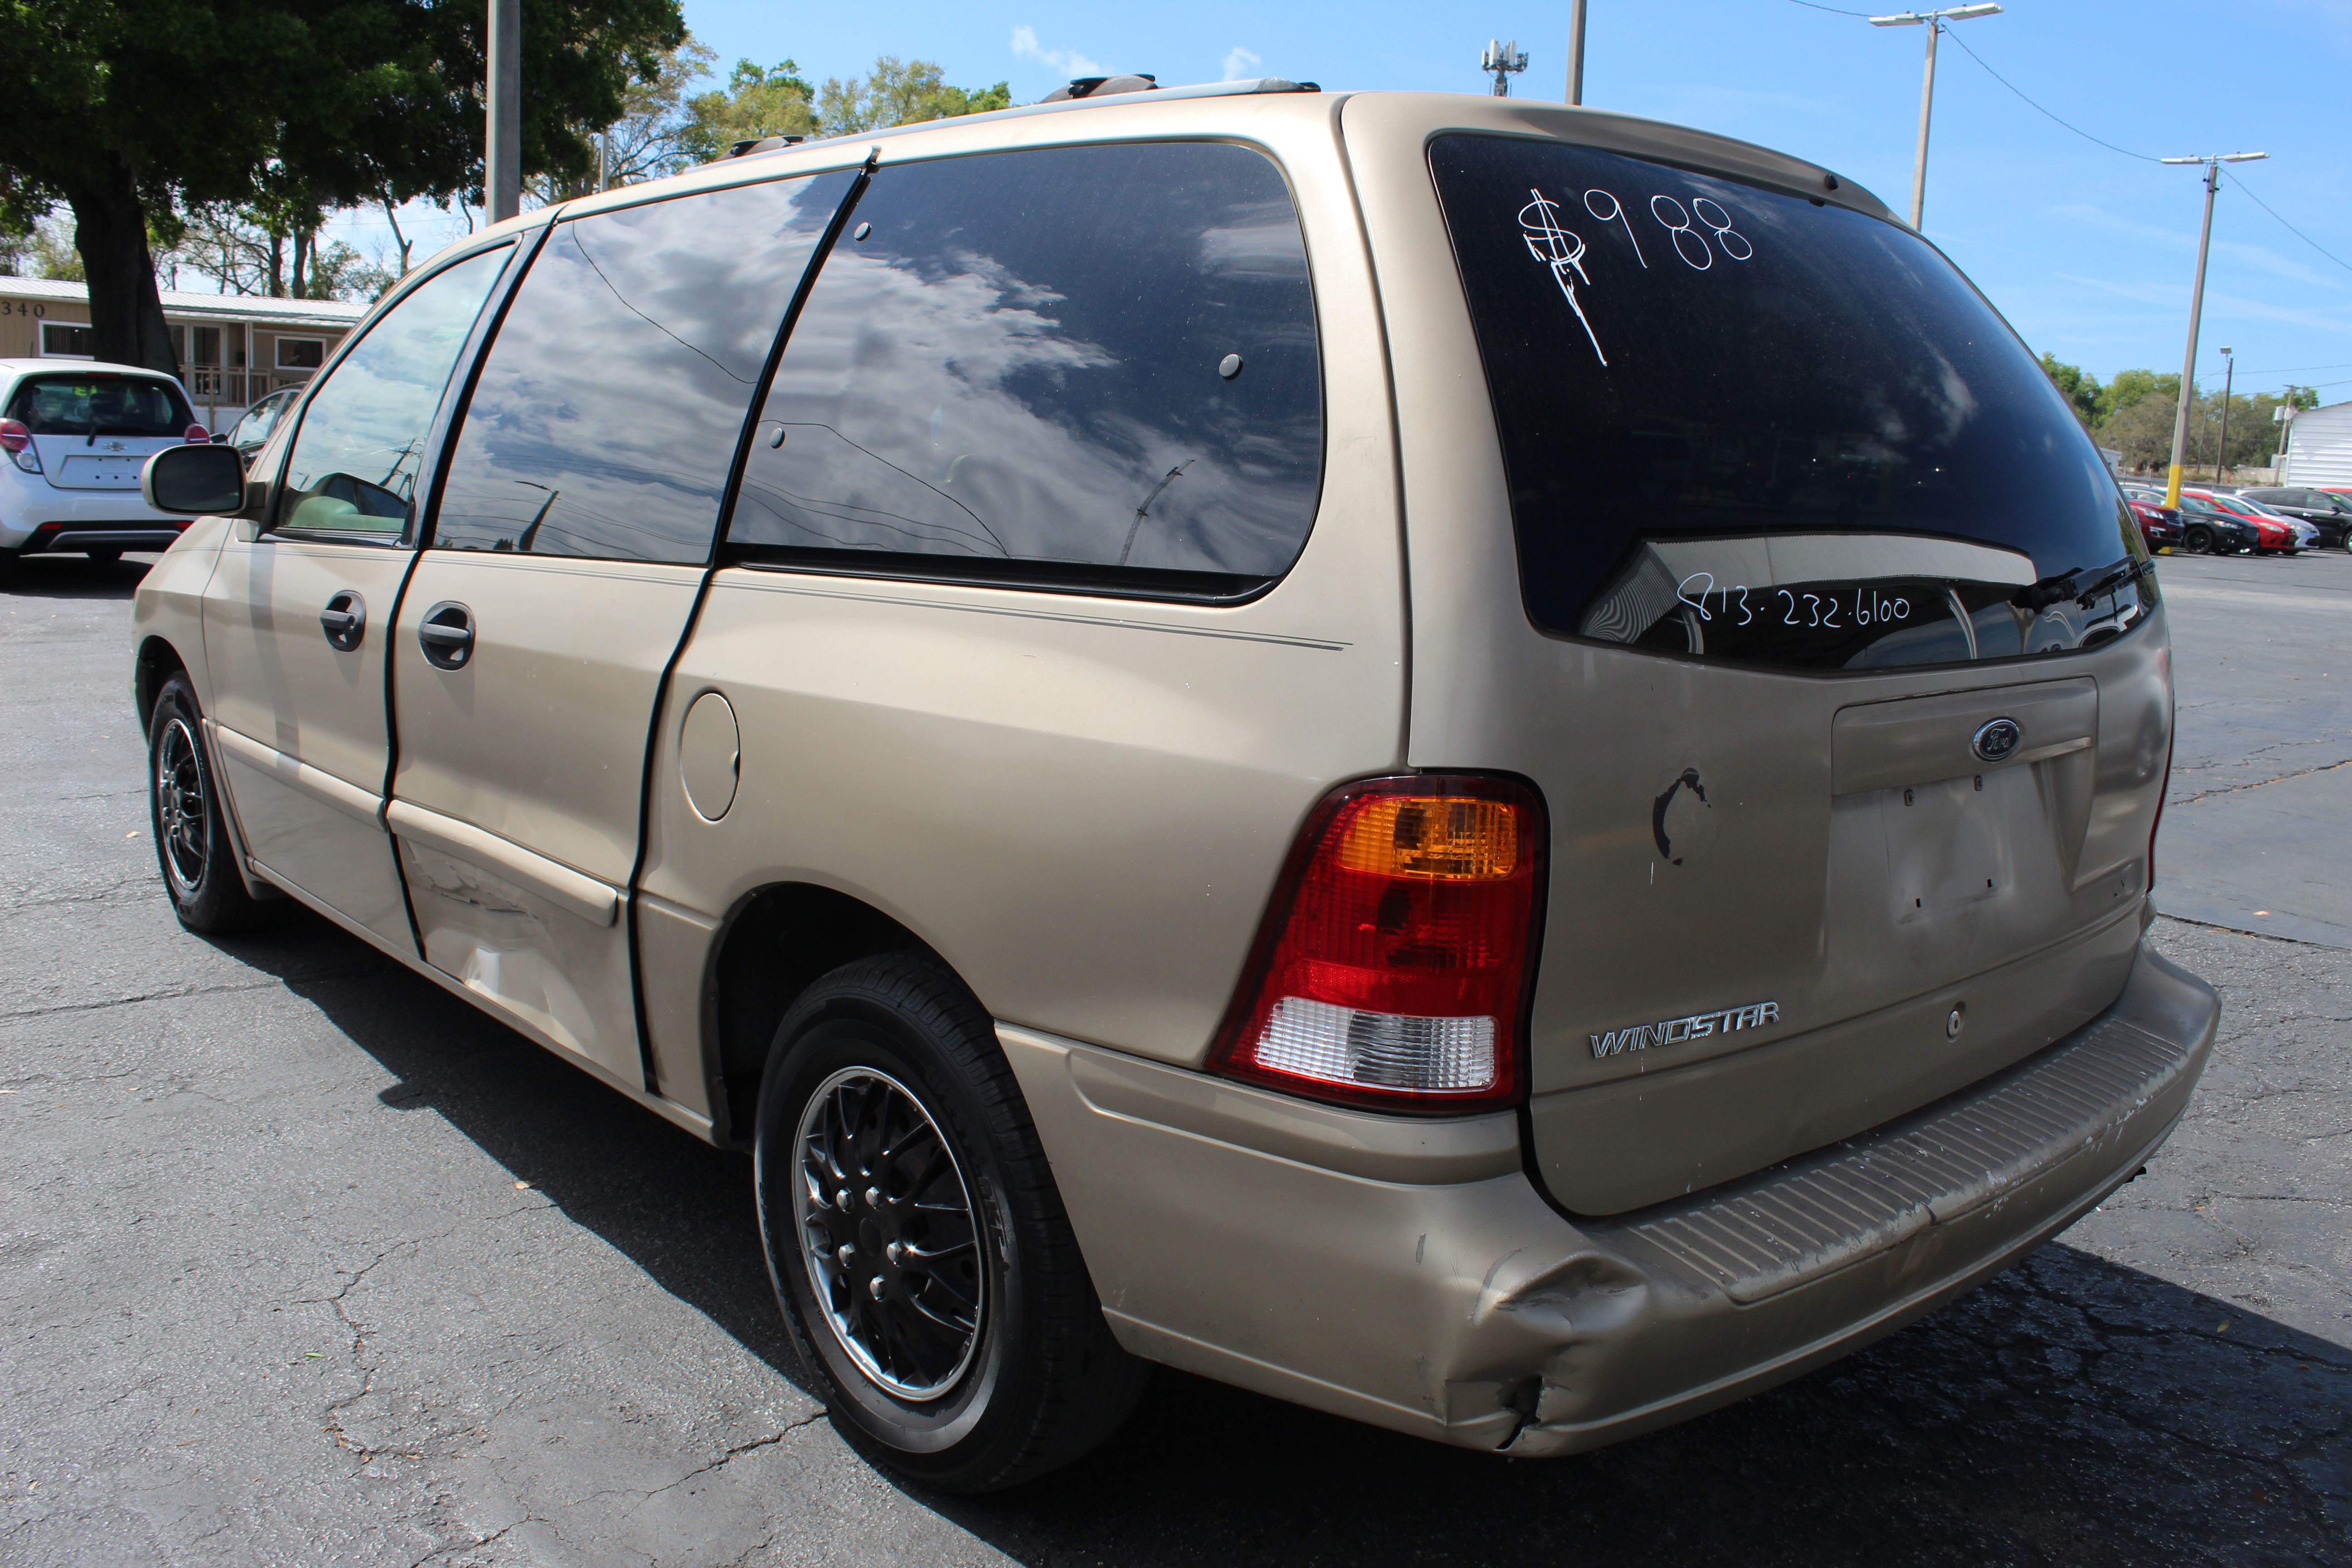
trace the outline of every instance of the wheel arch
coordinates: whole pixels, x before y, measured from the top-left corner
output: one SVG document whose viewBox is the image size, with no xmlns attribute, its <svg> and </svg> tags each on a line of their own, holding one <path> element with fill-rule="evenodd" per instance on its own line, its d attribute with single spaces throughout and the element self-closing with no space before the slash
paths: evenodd
<svg viewBox="0 0 2352 1568">
<path fill-rule="evenodd" d="M 776 1029 L 795 1001 L 817 979 L 844 964 L 889 952 L 919 952 L 953 972 L 932 946 L 898 920 L 847 892 L 808 882 L 775 882 L 760 887 L 736 901 L 711 945 L 707 977 L 712 1046 L 711 1103 L 714 1141 L 739 1148 L 749 1147 L 761 1081 Z"/>
<path fill-rule="evenodd" d="M 188 674 L 188 665 L 169 640 L 161 635 L 151 635 L 141 641 L 134 664 L 134 700 L 142 732 L 152 721 L 154 707 L 165 682 L 174 674 Z"/>
</svg>

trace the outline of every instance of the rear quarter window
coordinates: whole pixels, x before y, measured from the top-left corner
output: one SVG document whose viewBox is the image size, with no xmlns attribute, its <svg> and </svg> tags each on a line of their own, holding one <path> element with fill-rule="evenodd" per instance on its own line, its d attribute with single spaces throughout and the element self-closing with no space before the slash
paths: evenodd
<svg viewBox="0 0 2352 1568">
<path fill-rule="evenodd" d="M 1304 241 L 1283 174 L 1263 153 L 1227 143 L 1152 143 L 1024 151 L 884 167 L 876 173 L 815 280 L 764 405 L 728 539 L 737 557 L 880 572 L 1215 598 L 1247 594 L 1284 574 L 1305 542 L 1319 490 L 1323 439 L 1318 352 Z"/>
<path fill-rule="evenodd" d="M 1809 669 L 1854 669 L 2060 652 L 2105 639 L 2136 624 L 2154 598 L 2144 543 L 2100 455 L 2009 327 L 1942 256 L 1897 225 L 1790 194 L 1585 147 L 1480 133 L 1437 137 L 1429 151 L 1488 384 L 1507 472 L 1526 614 L 1541 631 L 1709 658 Z"/>
</svg>

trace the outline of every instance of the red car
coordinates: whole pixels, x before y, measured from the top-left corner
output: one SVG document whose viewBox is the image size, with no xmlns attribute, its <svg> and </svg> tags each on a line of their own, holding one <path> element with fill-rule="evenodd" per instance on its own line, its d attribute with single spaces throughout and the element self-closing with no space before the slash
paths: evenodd
<svg viewBox="0 0 2352 1568">
<path fill-rule="evenodd" d="M 2176 509 L 2126 495 L 2126 502 L 2137 521 L 2145 542 L 2151 552 L 2167 548 L 2181 547 L 2185 537 L 2179 511 Z"/>
<path fill-rule="evenodd" d="M 2291 521 L 2233 493 L 2184 488 L 2181 494 L 2199 498 L 2218 510 L 2254 525 L 2257 530 L 2256 553 L 2296 554 L 2301 547 L 2298 535 Z"/>
</svg>

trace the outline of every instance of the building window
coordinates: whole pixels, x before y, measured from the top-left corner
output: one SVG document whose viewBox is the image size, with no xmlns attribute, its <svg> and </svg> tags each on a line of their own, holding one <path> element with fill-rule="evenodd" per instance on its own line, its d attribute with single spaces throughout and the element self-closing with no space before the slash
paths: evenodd
<svg viewBox="0 0 2352 1568">
<path fill-rule="evenodd" d="M 94 357 L 94 334 L 90 326 L 60 322 L 42 322 L 41 352 L 45 357 L 70 357 L 89 359 Z"/>
<path fill-rule="evenodd" d="M 221 330 L 215 326 L 192 326 L 187 328 L 189 351 L 186 358 L 191 366 L 217 367 L 221 365 Z"/>
<path fill-rule="evenodd" d="M 326 344 L 324 339 L 279 337 L 276 341 L 277 367 L 283 370 L 317 370 L 323 364 Z"/>
</svg>

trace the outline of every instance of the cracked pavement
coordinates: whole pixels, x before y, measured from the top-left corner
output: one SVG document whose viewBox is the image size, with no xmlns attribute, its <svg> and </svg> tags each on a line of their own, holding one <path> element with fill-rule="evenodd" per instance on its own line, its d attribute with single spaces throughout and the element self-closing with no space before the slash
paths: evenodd
<svg viewBox="0 0 2352 1568">
<path fill-rule="evenodd" d="M 2030 1260 L 1920 1324 L 1822 1373 L 1679 1427 L 1578 1459 L 1511 1462 L 1432 1447 L 1163 1371 L 1131 1426 L 1094 1459 L 1014 1494 L 971 1501 L 911 1493 L 859 1461 L 799 1385 L 769 1297 L 742 1159 L 709 1149 L 341 933 L 297 911 L 270 932 L 212 942 L 179 932 L 156 885 L 126 682 L 128 595 L 139 568 L 32 562 L 0 605 L 0 774 L 16 808 L 0 839 L 0 1123 L 11 1158 L 0 1194 L 0 1563 L 271 1564 L 964 1563 L 1750 1563 L 2352 1564 L 2352 951 L 2165 920 L 2165 948 L 2222 989 L 2227 1008 L 2213 1065 L 2179 1130 L 2146 1174 Z M 2236 670 L 2191 675 L 2203 648 L 2183 629 L 2181 797 L 2326 763 Z M 2223 758 L 2229 719 L 2186 720 L 2191 698 L 2274 731 L 2261 757 Z M 2347 864 L 2339 814 L 2311 858 Z"/>
</svg>

